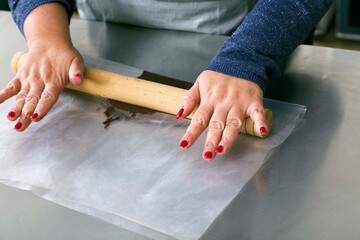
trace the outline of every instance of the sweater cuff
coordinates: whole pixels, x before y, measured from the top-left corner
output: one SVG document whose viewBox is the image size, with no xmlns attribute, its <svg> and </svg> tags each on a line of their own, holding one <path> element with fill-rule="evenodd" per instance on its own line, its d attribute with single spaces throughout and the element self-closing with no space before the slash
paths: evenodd
<svg viewBox="0 0 360 240">
<path fill-rule="evenodd" d="M 74 10 L 74 1 L 58 0 L 39 0 L 37 1 L 27 1 L 23 3 L 17 3 L 15 9 L 12 9 L 12 14 L 15 22 L 19 28 L 22 34 L 24 35 L 24 30 L 23 26 L 26 18 L 30 12 L 41 5 L 48 3 L 58 2 L 63 4 L 66 9 L 68 15 L 68 19 L 69 23 L 73 12 Z"/>
</svg>

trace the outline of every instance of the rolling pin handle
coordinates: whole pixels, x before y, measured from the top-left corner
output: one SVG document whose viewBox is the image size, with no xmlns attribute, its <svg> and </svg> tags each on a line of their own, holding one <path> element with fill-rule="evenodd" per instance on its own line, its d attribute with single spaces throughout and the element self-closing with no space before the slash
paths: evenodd
<svg viewBox="0 0 360 240">
<path fill-rule="evenodd" d="M 25 56 L 26 53 L 21 51 L 17 52 L 13 57 L 11 63 L 11 69 L 15 74 L 18 71 L 19 67 L 20 66 L 24 56 Z"/>
</svg>

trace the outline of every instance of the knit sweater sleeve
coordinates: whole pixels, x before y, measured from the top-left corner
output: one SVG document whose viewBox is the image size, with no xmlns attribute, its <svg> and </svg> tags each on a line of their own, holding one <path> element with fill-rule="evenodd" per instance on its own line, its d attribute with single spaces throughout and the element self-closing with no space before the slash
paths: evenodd
<svg viewBox="0 0 360 240">
<path fill-rule="evenodd" d="M 218 53 L 212 60 L 210 64 L 206 69 L 249 80 L 258 84 L 264 92 L 269 81 L 280 77 L 281 73 L 279 64 L 300 45 L 326 12 L 333 2 L 332 0 L 259 0 L 257 4 L 244 20 L 231 37 L 226 40 L 221 47 Z"/>
<path fill-rule="evenodd" d="M 23 28 L 24 22 L 29 13 L 34 9 L 40 5 L 52 2 L 59 2 L 63 4 L 67 11 L 69 22 L 75 7 L 75 0 L 21 0 L 8 0 L 9 6 L 11 10 L 13 18 L 15 22 L 19 28 L 22 34 L 24 34 L 24 30 Z"/>
</svg>

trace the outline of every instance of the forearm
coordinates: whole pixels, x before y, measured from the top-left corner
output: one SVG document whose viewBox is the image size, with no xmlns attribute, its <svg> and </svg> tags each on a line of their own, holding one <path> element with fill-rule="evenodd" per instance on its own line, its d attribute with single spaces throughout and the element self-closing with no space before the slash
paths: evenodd
<svg viewBox="0 0 360 240">
<path fill-rule="evenodd" d="M 280 62 L 286 57 L 305 39 L 309 32 L 318 22 L 332 4 L 333 0 L 259 0 L 257 4 L 244 21 L 231 37 L 223 44 L 218 54 L 216 55 L 207 69 L 224 73 L 233 76 L 249 80 L 257 83 L 264 91 L 270 79 L 276 79 L 280 77 Z"/>
<path fill-rule="evenodd" d="M 11 10 L 13 18 L 22 33 L 24 32 L 23 27 L 25 20 L 29 14 L 31 12 L 38 7 L 47 3 L 52 3 L 54 2 L 61 3 L 66 10 L 67 16 L 68 21 L 69 21 L 75 6 L 75 0 L 30 0 L 32 1 L 24 0 L 8 0 L 9 6 Z"/>
<path fill-rule="evenodd" d="M 72 46 L 70 36 L 68 23 L 67 12 L 63 4 L 56 2 L 52 3 L 47 3 L 40 6 L 31 11 L 24 21 L 24 34 L 28 43 L 28 46 L 30 50 L 35 47 L 47 48 L 50 47 L 56 47 L 58 48 L 62 46 L 67 47 Z"/>
</svg>

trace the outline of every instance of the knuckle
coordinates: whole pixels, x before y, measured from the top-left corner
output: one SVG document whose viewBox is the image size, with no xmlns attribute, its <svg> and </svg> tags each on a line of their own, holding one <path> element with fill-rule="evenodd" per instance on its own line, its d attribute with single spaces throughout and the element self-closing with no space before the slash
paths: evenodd
<svg viewBox="0 0 360 240">
<path fill-rule="evenodd" d="M 44 100 L 48 100 L 55 101 L 56 99 L 56 97 L 54 96 L 55 95 L 49 92 L 43 92 L 41 96 L 41 99 Z"/>
<path fill-rule="evenodd" d="M 201 128 L 205 127 L 205 122 L 206 124 L 204 117 L 202 116 L 196 115 L 198 116 L 194 116 L 191 121 L 191 125 L 192 124 L 196 127 L 203 127 Z"/>
<path fill-rule="evenodd" d="M 21 92 L 17 94 L 16 99 L 17 100 L 25 100 L 27 95 L 23 92 Z"/>
<path fill-rule="evenodd" d="M 5 89 L 5 91 L 9 92 L 13 93 L 11 92 L 16 92 L 16 88 L 17 89 L 14 83 L 12 82 L 10 83 L 9 83 Z"/>
<path fill-rule="evenodd" d="M 226 127 L 235 128 L 240 128 L 242 124 L 242 121 L 240 119 L 234 118 L 230 118 L 232 119 L 228 119 L 226 122 Z"/>
<path fill-rule="evenodd" d="M 35 96 L 31 95 L 30 97 L 29 94 L 26 98 L 26 102 L 28 103 L 35 104 L 38 102 L 39 98 Z"/>
<path fill-rule="evenodd" d="M 224 123 L 221 122 L 216 120 L 212 120 L 214 121 L 211 121 L 208 128 L 212 130 L 223 130 L 225 126 L 224 127 Z"/>
<path fill-rule="evenodd" d="M 252 112 L 255 114 L 260 114 L 258 113 L 263 114 L 264 114 L 264 109 L 255 108 L 255 110 L 254 108 Z"/>
</svg>

